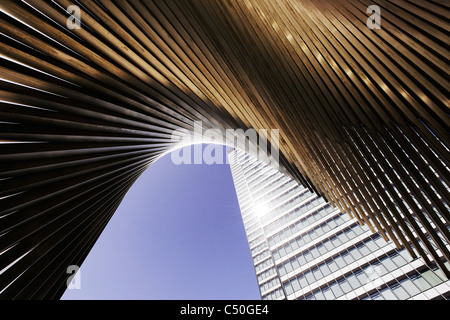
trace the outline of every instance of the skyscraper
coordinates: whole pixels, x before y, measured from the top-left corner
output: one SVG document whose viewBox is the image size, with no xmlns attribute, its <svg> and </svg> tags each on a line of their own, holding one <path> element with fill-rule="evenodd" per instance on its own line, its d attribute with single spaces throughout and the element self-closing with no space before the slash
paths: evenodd
<svg viewBox="0 0 450 320">
<path fill-rule="evenodd" d="M 450 282 L 438 268 L 427 266 L 422 259 L 413 259 L 406 249 L 398 250 L 392 241 L 387 241 L 381 236 L 337 209 L 290 178 L 251 156 L 235 149 L 230 149 L 228 153 L 233 178 L 258 282 L 262 299 L 448 299 L 450 295 Z"/>
</svg>

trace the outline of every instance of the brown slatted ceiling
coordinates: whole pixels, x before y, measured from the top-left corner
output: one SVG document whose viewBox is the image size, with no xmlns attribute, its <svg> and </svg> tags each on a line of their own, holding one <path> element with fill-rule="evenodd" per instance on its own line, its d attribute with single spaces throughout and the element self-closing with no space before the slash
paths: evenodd
<svg viewBox="0 0 450 320">
<path fill-rule="evenodd" d="M 144 170 L 162 154 L 177 145 L 171 138 L 172 131 L 181 128 L 193 130 L 193 121 L 201 121 L 204 128 L 279 129 L 282 170 L 400 248 L 405 247 L 413 257 L 420 256 L 430 265 L 436 264 L 449 276 L 449 204 L 449 25 L 446 19 L 450 14 L 447 1 L 389 0 L 328 1 L 304 0 L 163 0 L 77 0 L 26 0 L 0 2 L 0 188 L 0 297 L 7 299 L 58 299 L 66 289 L 67 265 L 82 263 L 129 188 Z M 82 29 L 68 30 L 66 9 L 72 3 L 81 7 Z M 367 27 L 367 7 L 374 4 L 381 8 L 381 29 L 371 30 Z"/>
</svg>

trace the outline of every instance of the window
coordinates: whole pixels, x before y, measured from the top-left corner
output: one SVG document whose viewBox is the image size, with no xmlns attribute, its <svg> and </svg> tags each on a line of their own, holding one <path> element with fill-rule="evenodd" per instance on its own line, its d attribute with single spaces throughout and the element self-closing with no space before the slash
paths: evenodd
<svg viewBox="0 0 450 320">
<path fill-rule="evenodd" d="M 345 253 L 343 253 L 342 256 L 347 265 L 352 264 L 350 263 L 354 262 L 354 260 L 352 256 L 347 252 Z"/>
<path fill-rule="evenodd" d="M 308 272 L 304 275 L 306 279 L 309 284 L 313 284 L 316 281 L 313 276 L 311 272 Z"/>
<path fill-rule="evenodd" d="M 405 290 L 407 292 L 412 296 L 416 295 L 420 293 L 420 291 L 409 278 L 407 278 L 400 282 L 401 285 Z"/>
<path fill-rule="evenodd" d="M 431 286 L 424 278 L 419 275 L 414 275 L 416 276 L 411 277 L 412 282 L 422 291 L 424 291 L 430 288 L 431 288 Z"/>
<path fill-rule="evenodd" d="M 284 290 L 285 289 L 287 295 L 289 295 L 293 293 L 294 291 L 292 286 L 290 282 L 288 284 L 287 282 L 284 286 Z"/>
<path fill-rule="evenodd" d="M 399 300 L 405 300 L 409 298 L 411 296 L 398 284 L 396 284 L 396 285 L 392 287 L 392 290 L 395 295 L 396 295 Z"/>
<path fill-rule="evenodd" d="M 340 240 L 336 237 L 333 237 L 331 240 L 335 248 L 336 248 L 341 244 Z"/>
<path fill-rule="evenodd" d="M 355 275 L 351 275 L 346 278 L 352 288 L 355 289 L 361 286 L 361 285 L 356 276 Z"/>
<path fill-rule="evenodd" d="M 320 267 L 322 273 L 324 277 L 325 277 L 331 273 L 331 272 L 327 264 L 325 263 L 323 263 Z"/>
<path fill-rule="evenodd" d="M 334 272 L 338 270 L 339 268 L 335 261 L 333 260 L 329 260 L 331 261 L 327 262 L 327 264 L 331 272 Z"/>
<path fill-rule="evenodd" d="M 297 259 L 300 265 L 302 266 L 306 264 L 306 260 L 304 256 L 305 255 L 301 255 L 297 257 Z"/>
<path fill-rule="evenodd" d="M 339 286 L 340 286 L 344 293 L 348 293 L 348 292 L 352 291 L 352 288 L 347 280 L 348 279 L 344 279 L 339 282 Z"/>
<path fill-rule="evenodd" d="M 304 287 L 308 286 L 308 283 L 305 277 L 303 276 L 300 278 L 298 278 L 299 283 L 301 287 L 302 288 L 306 288 Z"/>
<path fill-rule="evenodd" d="M 335 299 L 335 297 L 329 287 L 322 290 L 322 291 L 324 295 L 327 300 L 331 300 Z"/>
<path fill-rule="evenodd" d="M 433 286 L 435 286 L 441 283 L 442 281 L 433 271 L 429 270 L 422 273 L 423 278 L 424 278 Z"/>
<path fill-rule="evenodd" d="M 294 292 L 295 292 L 301 289 L 300 283 L 299 283 L 298 279 L 295 279 L 291 281 L 292 287 Z"/>
<path fill-rule="evenodd" d="M 312 272 L 316 280 L 318 280 L 322 278 L 323 276 L 319 268 L 316 267 Z"/>
<path fill-rule="evenodd" d="M 325 300 L 325 297 L 321 291 L 320 290 L 316 292 L 315 291 L 315 295 L 314 293 L 316 300 Z"/>
<path fill-rule="evenodd" d="M 355 261 L 356 261 L 362 258 L 362 256 L 360 252 L 355 248 L 353 248 L 348 252 L 351 254 Z"/>
<path fill-rule="evenodd" d="M 298 248 L 298 244 L 297 241 L 293 241 L 290 243 L 290 247 L 291 246 L 293 251 L 294 251 Z"/>
<path fill-rule="evenodd" d="M 361 254 L 363 257 L 367 256 L 370 252 L 366 245 L 365 244 L 361 244 L 360 246 L 359 244 L 357 248 L 358 250 Z"/>
<path fill-rule="evenodd" d="M 387 257 L 383 259 L 382 258 L 381 262 L 386 268 L 388 271 L 392 271 L 396 269 L 397 269 L 397 265 L 389 258 L 391 257 Z"/>
<path fill-rule="evenodd" d="M 294 270 L 300 267 L 300 263 L 299 263 L 298 259 L 293 259 L 291 263 Z"/>
<path fill-rule="evenodd" d="M 368 278 L 365 272 L 360 271 L 355 274 L 357 279 L 358 279 L 359 282 L 363 285 L 367 283 L 368 279 Z"/>
<path fill-rule="evenodd" d="M 337 264 L 339 267 L 340 268 L 344 268 L 346 266 L 346 262 L 344 260 L 341 256 L 339 256 L 334 259 Z"/>
<path fill-rule="evenodd" d="M 378 251 L 378 245 L 377 247 L 373 240 L 369 240 L 371 241 L 368 241 L 365 243 L 368 249 L 372 252 L 376 251 L 377 249 Z"/>
<path fill-rule="evenodd" d="M 387 288 L 385 289 L 380 292 L 384 299 L 389 300 L 398 300 L 396 296 Z"/>
<path fill-rule="evenodd" d="M 310 250 L 310 251 L 312 255 L 315 259 L 321 256 L 320 255 L 320 254 L 317 248 L 314 247 L 314 248 Z"/>
<path fill-rule="evenodd" d="M 285 267 L 286 273 L 288 273 L 292 271 L 293 269 L 290 263 L 288 263 L 290 262 L 286 263 Z"/>
<path fill-rule="evenodd" d="M 307 262 L 313 261 L 312 260 L 313 258 L 310 252 L 309 251 L 305 253 L 304 252 L 304 256 Z"/>
<path fill-rule="evenodd" d="M 326 248 L 323 244 L 319 244 L 317 247 L 321 255 L 323 255 L 327 253 L 327 249 Z"/>
<path fill-rule="evenodd" d="M 333 292 L 336 297 L 337 298 L 343 295 L 344 294 L 342 290 L 338 284 L 338 283 L 334 282 L 336 283 L 333 283 L 330 287 L 330 288 Z"/>
</svg>

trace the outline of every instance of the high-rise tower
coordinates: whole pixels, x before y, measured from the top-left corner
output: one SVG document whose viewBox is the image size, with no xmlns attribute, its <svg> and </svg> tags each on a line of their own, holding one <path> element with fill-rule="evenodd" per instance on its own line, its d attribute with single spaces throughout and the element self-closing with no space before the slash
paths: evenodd
<svg viewBox="0 0 450 320">
<path fill-rule="evenodd" d="M 228 156 L 260 290 L 263 299 L 444 299 L 450 297 L 450 282 L 438 268 L 427 266 L 422 259 L 413 259 L 406 249 L 398 250 L 392 241 L 387 242 L 378 234 L 371 231 L 367 226 L 363 226 L 296 182 L 255 158 L 235 149 L 230 149 Z"/>
</svg>

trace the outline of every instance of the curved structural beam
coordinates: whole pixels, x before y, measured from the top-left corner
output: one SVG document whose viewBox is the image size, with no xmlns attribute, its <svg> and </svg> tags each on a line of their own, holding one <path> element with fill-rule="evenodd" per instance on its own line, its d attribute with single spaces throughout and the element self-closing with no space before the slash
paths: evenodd
<svg viewBox="0 0 450 320">
<path fill-rule="evenodd" d="M 430 264 L 436 264 L 450 275 L 443 261 L 450 260 L 449 243 L 449 100 L 448 3 L 444 1 L 354 0 L 176 0 L 98 0 L 4 1 L 0 3 L 0 254 L 0 297 L 5 298 L 59 298 L 66 288 L 67 266 L 81 264 L 129 188 L 142 172 L 163 153 L 177 146 L 171 136 L 176 129 L 194 130 L 193 121 L 200 121 L 204 128 L 280 129 L 280 168 L 356 219 Z"/>
</svg>

